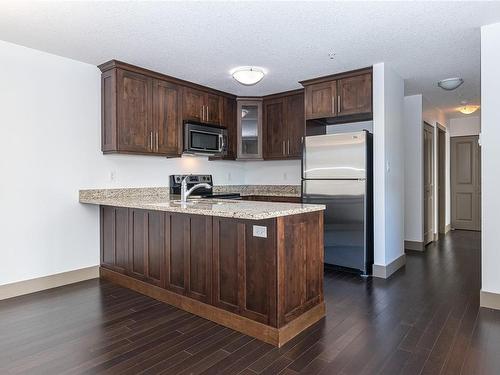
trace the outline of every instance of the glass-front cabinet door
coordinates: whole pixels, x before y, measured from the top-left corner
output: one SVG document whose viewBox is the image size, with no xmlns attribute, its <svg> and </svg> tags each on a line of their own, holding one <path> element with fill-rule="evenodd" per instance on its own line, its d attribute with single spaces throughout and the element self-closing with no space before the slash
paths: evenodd
<svg viewBox="0 0 500 375">
<path fill-rule="evenodd" d="M 262 159 L 262 100 L 248 99 L 238 99 L 238 138 L 237 159 Z"/>
</svg>

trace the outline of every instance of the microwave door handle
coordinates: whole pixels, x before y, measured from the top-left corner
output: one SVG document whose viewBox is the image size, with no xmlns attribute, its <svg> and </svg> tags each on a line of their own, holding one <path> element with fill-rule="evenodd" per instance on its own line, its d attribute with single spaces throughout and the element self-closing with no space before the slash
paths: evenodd
<svg viewBox="0 0 500 375">
<path fill-rule="evenodd" d="M 224 138 L 222 134 L 217 135 L 219 136 L 219 148 L 218 152 L 220 153 L 223 152 L 225 146 L 224 142 Z"/>
</svg>

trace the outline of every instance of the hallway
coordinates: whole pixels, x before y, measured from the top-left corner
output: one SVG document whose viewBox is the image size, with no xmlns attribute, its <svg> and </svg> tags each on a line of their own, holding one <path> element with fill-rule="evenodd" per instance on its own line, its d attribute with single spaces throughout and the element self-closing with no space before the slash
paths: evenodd
<svg viewBox="0 0 500 375">
<path fill-rule="evenodd" d="M 327 317 L 279 349 L 110 283 L 93 280 L 0 302 L 0 373 L 61 374 L 93 373 L 127 374 L 147 373 L 154 374 L 200 373 L 209 374 L 298 374 L 496 374 L 500 373 L 500 312 L 479 308 L 480 272 L 480 232 L 454 231 L 422 253 L 412 252 L 407 255 L 407 266 L 388 280 L 372 278 L 365 280 L 353 275 L 329 271 L 325 275 L 325 298 L 327 302 Z"/>
</svg>

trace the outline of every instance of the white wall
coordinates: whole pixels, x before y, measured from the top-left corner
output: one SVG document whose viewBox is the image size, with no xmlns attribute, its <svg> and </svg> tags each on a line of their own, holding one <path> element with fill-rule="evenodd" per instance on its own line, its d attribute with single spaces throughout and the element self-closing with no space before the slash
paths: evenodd
<svg viewBox="0 0 500 375">
<path fill-rule="evenodd" d="M 405 171 L 405 240 L 419 242 L 423 242 L 423 217 L 424 219 L 423 204 L 424 195 L 423 188 L 423 123 L 422 94 L 404 97 L 404 125 Z"/>
<path fill-rule="evenodd" d="M 218 161 L 210 162 L 204 157 L 186 157 L 175 159 L 158 157 L 120 155 L 103 155 L 100 151 L 100 71 L 94 66 L 31 49 L 0 41 L 0 102 L 2 106 L 0 117 L 2 144 L 0 151 L 0 205 L 2 212 L 0 219 L 2 261 L 0 265 L 0 285 L 95 265 L 99 263 L 98 216 L 97 207 L 78 204 L 78 190 L 82 188 L 150 186 L 168 186 L 168 174 L 181 173 L 212 173 L 217 184 L 271 183 L 299 183 L 300 165 L 295 162 L 261 162 L 262 168 L 254 168 L 260 172 L 244 176 L 252 164 L 244 162 Z"/>
<path fill-rule="evenodd" d="M 373 65 L 373 113 L 374 151 L 374 227 L 375 233 L 374 244 L 375 248 L 374 259 L 376 265 L 385 266 L 404 254 L 404 152 L 403 147 L 404 141 L 403 132 L 404 90 L 404 80 L 383 63 Z"/>
<path fill-rule="evenodd" d="M 500 293 L 500 273 L 498 269 L 500 262 L 500 254 L 498 242 L 498 233 L 500 206 L 500 197 L 498 193 L 500 185 L 500 111 L 500 93 L 498 89 L 500 85 L 500 76 L 499 72 L 500 62 L 500 23 L 481 27 L 481 137 L 482 145 L 481 149 L 482 155 L 482 246 L 482 290 L 487 292 Z"/>
<path fill-rule="evenodd" d="M 454 118 L 449 120 L 449 126 L 450 136 L 453 137 L 462 136 L 479 135 L 481 131 L 481 120 L 479 116 L 467 116 L 469 117 Z"/>
</svg>

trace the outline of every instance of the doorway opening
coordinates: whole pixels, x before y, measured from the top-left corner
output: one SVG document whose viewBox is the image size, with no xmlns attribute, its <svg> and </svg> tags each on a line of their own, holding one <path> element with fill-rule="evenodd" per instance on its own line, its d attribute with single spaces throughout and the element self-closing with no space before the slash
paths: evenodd
<svg viewBox="0 0 500 375">
<path fill-rule="evenodd" d="M 434 241 L 434 188 L 435 184 L 434 171 L 434 127 L 424 121 L 424 126 L 423 149 L 424 167 L 423 171 L 424 175 L 423 181 L 424 185 L 424 215 L 423 226 L 424 224 L 423 236 L 424 246 Z"/>
</svg>

